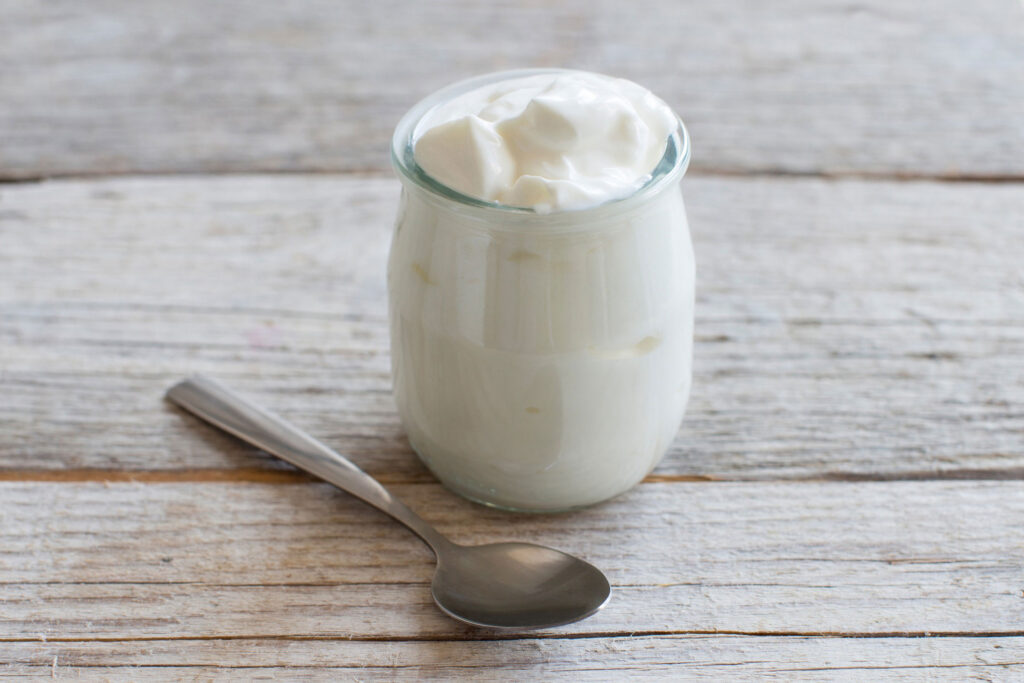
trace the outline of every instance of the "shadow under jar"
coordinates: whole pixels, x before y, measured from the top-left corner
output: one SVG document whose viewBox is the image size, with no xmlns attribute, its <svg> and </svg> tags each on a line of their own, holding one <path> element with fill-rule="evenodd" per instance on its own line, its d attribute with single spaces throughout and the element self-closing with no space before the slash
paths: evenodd
<svg viewBox="0 0 1024 683">
<path fill-rule="evenodd" d="M 539 512 L 571 509 L 596 503 L 624 492 L 645 477 L 662 458 L 678 431 L 690 391 L 694 308 L 694 259 L 679 182 L 689 161 L 689 138 L 681 122 L 668 139 L 665 154 L 647 184 L 629 196 L 591 208 L 543 213 L 476 200 L 439 184 L 417 166 L 413 153 L 417 123 L 435 107 L 464 92 L 496 80 L 539 73 L 522 71 L 493 74 L 453 85 L 420 102 L 400 122 L 393 140 L 393 162 L 403 187 L 388 263 L 388 283 L 392 368 L 396 403 L 412 447 L 446 487 L 472 500 L 501 508 Z"/>
</svg>

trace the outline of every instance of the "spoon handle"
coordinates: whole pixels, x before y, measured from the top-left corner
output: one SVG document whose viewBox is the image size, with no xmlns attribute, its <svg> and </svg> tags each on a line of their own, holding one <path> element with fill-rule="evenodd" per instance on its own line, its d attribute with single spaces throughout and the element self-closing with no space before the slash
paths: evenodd
<svg viewBox="0 0 1024 683">
<path fill-rule="evenodd" d="M 424 540 L 437 553 L 450 542 L 387 490 L 377 481 L 346 458 L 284 420 L 246 400 L 216 380 L 200 375 L 195 375 L 173 386 L 166 394 L 168 399 L 206 421 L 257 447 L 274 455 L 330 483 L 389 515 L 409 528 Z"/>
</svg>

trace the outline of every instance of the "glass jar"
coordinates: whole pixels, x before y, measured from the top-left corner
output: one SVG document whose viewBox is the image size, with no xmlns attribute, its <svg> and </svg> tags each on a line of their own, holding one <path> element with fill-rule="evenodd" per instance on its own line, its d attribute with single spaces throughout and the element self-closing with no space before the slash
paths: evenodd
<svg viewBox="0 0 1024 683">
<path fill-rule="evenodd" d="M 509 509 L 533 511 L 563 510 L 589 505 L 622 493 L 643 479 L 662 458 L 678 431 L 690 390 L 694 307 L 694 259 L 679 182 L 689 161 L 689 138 L 681 121 L 669 139 L 664 156 L 648 183 L 630 196 L 591 208 L 545 214 L 490 203 L 460 194 L 428 177 L 417 165 L 412 151 L 418 122 L 435 107 L 467 91 L 489 83 L 549 71 L 527 70 L 492 74 L 461 82 L 435 93 L 414 107 L 397 126 L 393 141 L 393 163 L 403 186 L 388 264 L 391 352 L 395 399 L 411 445 L 431 471 L 450 489 L 477 502 Z"/>
</svg>

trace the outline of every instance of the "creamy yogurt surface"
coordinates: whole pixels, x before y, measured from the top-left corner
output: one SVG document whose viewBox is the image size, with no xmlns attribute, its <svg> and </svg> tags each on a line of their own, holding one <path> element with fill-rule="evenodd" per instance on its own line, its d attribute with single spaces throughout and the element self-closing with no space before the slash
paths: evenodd
<svg viewBox="0 0 1024 683">
<path fill-rule="evenodd" d="M 466 92 L 436 108 L 422 119 L 413 134 L 415 161 L 425 173 L 453 190 L 480 200 L 516 207 L 531 208 L 538 213 L 588 208 L 630 195 L 646 183 L 666 151 L 666 141 L 679 124 L 674 112 L 660 99 L 632 81 L 587 72 L 561 71 L 503 80 Z"/>
</svg>

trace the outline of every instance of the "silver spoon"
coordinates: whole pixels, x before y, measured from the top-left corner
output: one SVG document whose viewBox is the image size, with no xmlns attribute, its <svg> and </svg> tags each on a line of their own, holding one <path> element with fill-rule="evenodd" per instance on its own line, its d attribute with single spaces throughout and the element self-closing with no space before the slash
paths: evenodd
<svg viewBox="0 0 1024 683">
<path fill-rule="evenodd" d="M 170 388 L 166 398 L 214 425 L 346 491 L 404 524 L 430 546 L 438 560 L 431 593 L 438 607 L 452 618 L 481 627 L 531 629 L 559 626 L 588 617 L 603 607 L 611 595 L 607 578 L 593 565 L 560 551 L 538 545 L 522 543 L 502 543 L 473 546 L 461 546 L 448 540 L 375 480 L 344 457 L 280 418 L 245 400 L 215 380 L 196 375 Z"/>
</svg>

